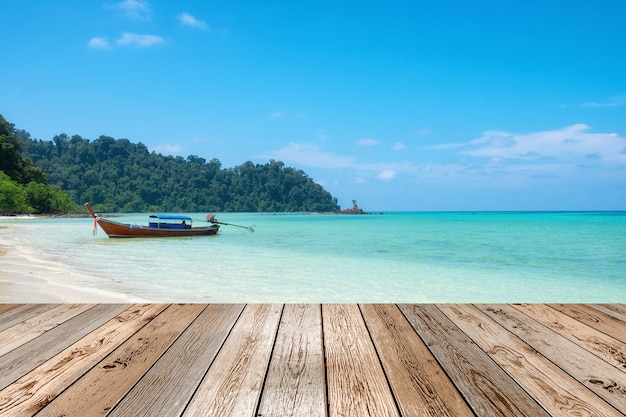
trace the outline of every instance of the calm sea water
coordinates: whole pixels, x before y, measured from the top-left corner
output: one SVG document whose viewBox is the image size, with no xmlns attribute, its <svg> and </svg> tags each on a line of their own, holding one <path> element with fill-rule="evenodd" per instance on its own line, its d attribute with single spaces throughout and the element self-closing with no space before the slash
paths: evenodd
<svg viewBox="0 0 626 417">
<path fill-rule="evenodd" d="M 92 219 L 56 219 L 2 220 L 1 239 L 42 262 L 83 274 L 81 281 L 65 284 L 123 293 L 157 302 L 533 302 L 626 302 L 626 212 L 440 213 L 411 212 L 353 216 L 302 214 L 219 213 L 218 220 L 239 225 L 256 225 L 255 234 L 238 227 L 223 226 L 216 237 L 153 239 L 109 239 L 101 229 L 94 237 Z M 116 216 L 117 221 L 147 224 L 147 214 Z M 190 215 L 199 222 L 205 217 L 199 213 Z"/>
</svg>

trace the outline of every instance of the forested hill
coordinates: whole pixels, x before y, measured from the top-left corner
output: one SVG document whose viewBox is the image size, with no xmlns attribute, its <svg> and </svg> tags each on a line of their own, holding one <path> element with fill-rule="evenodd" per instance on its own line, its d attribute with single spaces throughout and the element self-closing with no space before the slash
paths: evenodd
<svg viewBox="0 0 626 417">
<path fill-rule="evenodd" d="M 72 200 L 78 203 L 91 202 L 96 210 L 102 212 L 267 212 L 312 211 L 326 212 L 338 210 L 337 200 L 301 170 L 285 166 L 282 162 L 272 160 L 265 164 L 255 164 L 247 162 L 233 168 L 222 168 L 219 160 L 213 159 L 207 162 L 204 158 L 192 155 L 186 158 L 162 155 L 148 150 L 142 143 L 133 143 L 126 139 L 116 139 L 104 135 L 92 141 L 78 136 L 56 135 L 52 141 L 33 140 L 26 131 L 15 131 L 22 144 L 23 155 L 46 173 L 50 184 L 56 184 L 69 194 Z"/>
</svg>

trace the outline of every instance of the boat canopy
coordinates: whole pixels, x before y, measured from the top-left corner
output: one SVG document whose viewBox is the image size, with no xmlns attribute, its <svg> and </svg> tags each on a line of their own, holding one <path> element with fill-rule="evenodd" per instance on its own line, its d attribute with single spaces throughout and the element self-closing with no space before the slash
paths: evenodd
<svg viewBox="0 0 626 417">
<path fill-rule="evenodd" d="M 187 216 L 178 215 L 166 214 L 154 214 L 149 216 L 151 217 L 149 218 L 154 218 L 164 220 L 182 220 L 191 221 L 192 219 L 191 217 Z"/>
</svg>

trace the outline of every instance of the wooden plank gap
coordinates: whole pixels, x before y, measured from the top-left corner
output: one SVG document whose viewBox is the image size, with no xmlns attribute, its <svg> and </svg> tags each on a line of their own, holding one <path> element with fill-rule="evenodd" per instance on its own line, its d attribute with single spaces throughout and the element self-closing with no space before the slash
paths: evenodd
<svg viewBox="0 0 626 417">
<path fill-rule="evenodd" d="M 614 407 L 626 414 L 626 374 L 600 358 L 517 309 L 508 305 L 486 305 L 476 306 L 484 313 L 521 339 L 547 359 L 566 372 Z"/>
<path fill-rule="evenodd" d="M 445 305 L 420 304 L 404 304 L 399 306 L 409 322 L 421 338 L 476 415 L 499 417 L 507 416 L 548 417 L 548 413 L 509 375 L 442 311 Z"/>
<path fill-rule="evenodd" d="M 385 375 L 382 369 L 382 365 L 369 335 L 362 315 L 358 306 L 354 304 L 323 304 L 324 339 L 327 373 L 329 412 L 329 417 L 342 416 L 399 416 L 399 411 Z"/>
<path fill-rule="evenodd" d="M 534 349 L 494 321 L 476 307 L 471 305 L 446 305 L 439 308 L 452 320 L 487 353 L 528 392 L 534 397 L 537 402 L 553 416 L 587 415 L 597 417 L 616 417 L 622 414 L 556 365 L 541 355 Z"/>
<path fill-rule="evenodd" d="M 165 417 L 180 416 L 191 399 L 242 312 L 245 306 L 241 304 L 209 304 L 196 318 L 147 372 L 116 405 L 109 413 L 108 417 L 142 416 L 149 417 L 161 416 Z"/>
<path fill-rule="evenodd" d="M 38 417 L 53 417 L 63 415 L 105 416 L 121 397 L 122 398 L 170 346 L 187 326 L 193 321 L 205 307 L 197 304 L 188 305 L 170 305 L 152 320 L 139 330 L 66 390 L 55 398 L 51 403 L 38 413 Z"/>
<path fill-rule="evenodd" d="M 473 416 L 474 414 L 432 354 L 396 305 L 379 305 L 367 304 L 360 306 L 366 324 L 399 408 L 403 416 Z"/>
<path fill-rule="evenodd" d="M 28 342 L 0 357 L 0 390 L 7 386 L 82 338 L 116 316 L 131 307 L 131 305 L 107 304 L 99 304 L 44 333 L 40 336 Z"/>
<path fill-rule="evenodd" d="M 321 306 L 312 304 L 288 304 L 284 307 L 277 333 L 258 411 L 256 416 L 271 417 L 287 416 L 302 417 L 323 417 L 327 416 L 326 403 L 325 372 L 323 353 Z"/>
<path fill-rule="evenodd" d="M 137 304 L 128 309 L 77 342 L 59 353 L 52 358 L 0 391 L 0 414 L 4 417 L 31 415 L 42 409 L 64 390 L 72 384 L 133 334 L 147 324 L 166 307 L 165 305 L 143 304 Z"/>
<path fill-rule="evenodd" d="M 262 384 L 268 367 L 271 351 L 274 344 L 274 338 L 283 307 L 279 304 L 248 304 L 241 315 L 188 405 L 183 414 L 185 416 L 232 416 L 246 415 L 253 416 L 257 408 L 261 393 Z"/>
</svg>

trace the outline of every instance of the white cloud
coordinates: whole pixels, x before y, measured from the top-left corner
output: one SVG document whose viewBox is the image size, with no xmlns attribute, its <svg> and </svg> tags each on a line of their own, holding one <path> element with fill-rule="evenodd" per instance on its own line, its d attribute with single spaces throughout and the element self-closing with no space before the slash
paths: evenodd
<svg viewBox="0 0 626 417">
<path fill-rule="evenodd" d="M 178 144 L 161 144 L 163 145 L 158 145 L 153 148 L 152 150 L 158 153 L 169 154 L 180 154 L 184 151 L 183 150 L 182 146 Z"/>
<path fill-rule="evenodd" d="M 609 162 L 626 162 L 626 156 L 619 154 L 626 145 L 626 138 L 614 133 L 588 133 L 589 127 L 583 124 L 577 124 L 557 130 L 518 134 L 499 131 L 489 131 L 484 133 L 482 137 L 459 146 L 463 154 L 476 156 L 497 157 L 512 160 L 529 160 L 552 159 L 564 162 L 580 161 L 588 159 L 592 154 L 598 161 Z"/>
<path fill-rule="evenodd" d="M 330 169 L 339 171 L 350 172 L 364 181 L 368 178 L 376 178 L 384 180 L 389 180 L 393 179 L 400 173 L 413 175 L 424 168 L 411 162 L 361 162 L 355 157 L 342 156 L 334 153 L 321 150 L 316 144 L 304 144 L 290 143 L 287 147 L 280 149 L 271 151 L 258 156 L 259 158 L 280 160 L 284 162 L 298 166 L 303 166 L 321 169 Z"/>
<path fill-rule="evenodd" d="M 110 46 L 107 38 L 105 37 L 94 37 L 89 40 L 88 45 L 91 48 L 104 49 L 108 49 Z"/>
<path fill-rule="evenodd" d="M 285 116 L 286 114 L 287 113 L 281 110 L 279 110 L 272 112 L 269 116 L 272 118 L 280 118 Z"/>
<path fill-rule="evenodd" d="M 413 131 L 413 134 L 420 136 L 427 136 L 431 134 L 431 130 L 427 128 L 423 128 Z"/>
<path fill-rule="evenodd" d="M 155 45 L 165 43 L 164 39 L 156 35 L 144 34 L 138 34 L 134 33 L 126 32 L 117 40 L 117 44 L 123 46 L 134 46 L 147 47 Z"/>
<path fill-rule="evenodd" d="M 299 165 L 320 168 L 343 168 L 348 167 L 354 164 L 354 158 L 338 156 L 332 153 L 320 150 L 318 146 L 313 144 L 299 144 L 291 142 L 287 147 L 280 149 L 271 151 L 263 155 L 260 155 L 261 158 L 281 160 Z"/>
<path fill-rule="evenodd" d="M 392 151 L 397 151 L 406 149 L 406 147 L 404 143 L 402 142 L 395 142 L 393 146 L 391 148 Z"/>
<path fill-rule="evenodd" d="M 144 0 L 124 0 L 120 2 L 113 4 L 106 4 L 105 8 L 111 9 L 115 9 L 123 11 L 127 16 L 133 19 L 140 20 L 151 20 L 151 10 L 150 6 L 148 2 Z"/>
<path fill-rule="evenodd" d="M 364 161 L 359 157 L 345 156 L 322 150 L 318 145 L 290 143 L 287 147 L 269 152 L 261 157 L 280 160 L 300 166 L 323 169 L 330 169 L 367 179 L 392 180 L 402 175 L 421 182 L 480 184 L 506 184 L 523 186 L 530 181 L 574 181 L 592 176 L 596 178 L 624 178 L 626 170 L 626 137 L 616 133 L 591 133 L 587 125 L 578 124 L 554 130 L 519 134 L 502 131 L 487 131 L 477 139 L 461 143 L 453 143 L 428 147 L 423 149 L 447 151 L 445 161 L 435 162 L 441 158 L 431 156 L 424 152 L 420 156 L 423 161 Z"/>
<path fill-rule="evenodd" d="M 395 178 L 396 176 L 396 172 L 392 170 L 384 170 L 380 172 L 376 175 L 377 180 L 378 179 L 385 180 L 390 180 Z"/>
<path fill-rule="evenodd" d="M 599 108 L 620 106 L 626 104 L 626 94 L 621 94 L 609 98 L 606 100 L 599 102 L 592 102 L 582 103 L 581 106 L 586 107 L 594 107 Z"/>
<path fill-rule="evenodd" d="M 521 134 L 502 131 L 486 131 L 480 138 L 463 143 L 451 143 L 425 147 L 426 150 L 458 150 L 460 154 L 481 157 L 495 157 L 509 160 L 530 161 L 545 159 L 551 159 L 563 162 L 580 161 L 587 159 L 593 155 L 595 159 L 606 162 L 626 163 L 626 157 L 621 152 L 626 145 L 626 137 L 616 133 L 589 133 L 589 126 L 582 124 L 576 124 L 558 130 L 544 131 Z"/>
<path fill-rule="evenodd" d="M 177 16 L 177 18 L 183 25 L 187 26 L 201 29 L 205 29 L 207 26 L 205 21 L 196 19 L 195 17 L 188 13 L 184 12 Z"/>
<path fill-rule="evenodd" d="M 380 143 L 374 139 L 370 138 L 365 138 L 356 141 L 355 144 L 359 146 L 376 146 Z"/>
</svg>

